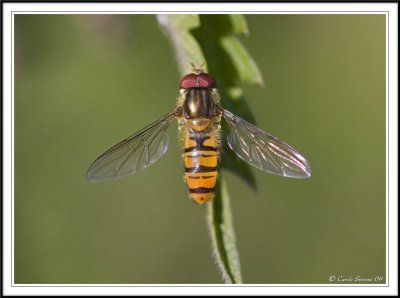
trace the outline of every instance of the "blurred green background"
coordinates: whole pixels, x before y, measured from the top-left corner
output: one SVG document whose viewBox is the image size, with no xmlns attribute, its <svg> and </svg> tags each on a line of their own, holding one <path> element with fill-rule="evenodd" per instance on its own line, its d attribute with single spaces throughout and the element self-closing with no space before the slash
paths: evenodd
<svg viewBox="0 0 400 298">
<path fill-rule="evenodd" d="M 160 29 L 154 15 L 15 15 L 15 283 L 222 283 L 221 279 L 212 259 L 204 207 L 193 204 L 188 197 L 183 178 L 183 169 L 175 123 L 169 131 L 171 142 L 169 152 L 153 166 L 137 175 L 112 182 L 93 184 L 85 180 L 86 171 L 95 158 L 112 145 L 173 109 L 178 95 L 179 75 L 171 45 Z M 330 275 L 370 278 L 385 275 L 385 15 L 248 15 L 247 19 L 251 35 L 240 38 L 259 66 L 266 86 L 246 85 L 244 89 L 259 126 L 286 141 L 305 155 L 312 165 L 313 177 L 307 180 L 286 179 L 254 170 L 260 189 L 256 194 L 231 172 L 225 174 L 231 195 L 244 283 L 327 283 Z"/>
</svg>

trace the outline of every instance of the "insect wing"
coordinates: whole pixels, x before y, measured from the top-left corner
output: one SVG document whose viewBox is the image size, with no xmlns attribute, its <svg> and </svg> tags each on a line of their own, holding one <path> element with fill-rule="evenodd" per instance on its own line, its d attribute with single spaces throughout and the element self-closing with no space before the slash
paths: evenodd
<svg viewBox="0 0 400 298">
<path fill-rule="evenodd" d="M 174 118 L 176 111 L 168 114 L 127 138 L 109 149 L 95 160 L 88 170 L 87 175 L 87 179 L 92 182 L 96 182 L 121 178 L 145 169 L 149 166 L 154 163 L 167 151 L 169 143 L 169 139 L 166 131 Z"/>
<path fill-rule="evenodd" d="M 302 155 L 289 145 L 241 118 L 236 116 L 227 110 L 223 110 L 223 116 L 231 128 L 231 132 L 227 138 L 229 146 L 238 156 L 248 163 L 255 167 L 270 173 L 277 175 L 294 178 L 307 178 L 311 176 L 311 169 L 309 163 Z"/>
</svg>

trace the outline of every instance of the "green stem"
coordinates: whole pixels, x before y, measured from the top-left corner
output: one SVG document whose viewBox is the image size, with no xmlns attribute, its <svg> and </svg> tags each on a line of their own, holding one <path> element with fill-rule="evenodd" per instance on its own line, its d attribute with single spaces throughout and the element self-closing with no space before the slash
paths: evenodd
<svg viewBox="0 0 400 298">
<path fill-rule="evenodd" d="M 220 174 L 220 176 L 214 199 L 208 204 L 207 222 L 211 237 L 214 257 L 225 283 L 243 283 L 240 268 L 239 254 L 236 245 L 236 238 L 233 225 L 233 219 L 230 201 L 225 181 L 223 179 Z"/>
</svg>

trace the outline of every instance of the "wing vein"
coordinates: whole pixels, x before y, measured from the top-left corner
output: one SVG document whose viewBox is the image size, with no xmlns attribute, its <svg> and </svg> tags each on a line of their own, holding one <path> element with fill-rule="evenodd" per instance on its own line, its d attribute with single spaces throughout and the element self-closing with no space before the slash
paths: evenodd
<svg viewBox="0 0 400 298">
<path fill-rule="evenodd" d="M 172 112 L 164 116 L 110 148 L 97 158 L 89 168 L 87 175 L 87 179 L 93 182 L 116 179 L 133 174 L 148 167 L 161 157 L 166 151 L 168 147 L 168 137 L 165 133 L 168 128 L 179 111 L 177 109 Z M 143 158 L 143 151 L 146 150 L 147 155 Z"/>
<path fill-rule="evenodd" d="M 248 163 L 260 169 L 273 174 L 278 175 L 295 178 L 306 178 L 311 176 L 311 169 L 309 163 L 302 155 L 289 145 L 241 118 L 224 109 L 220 108 L 225 119 L 231 129 L 231 133 L 228 137 L 228 143 L 230 148 L 241 158 Z"/>
</svg>

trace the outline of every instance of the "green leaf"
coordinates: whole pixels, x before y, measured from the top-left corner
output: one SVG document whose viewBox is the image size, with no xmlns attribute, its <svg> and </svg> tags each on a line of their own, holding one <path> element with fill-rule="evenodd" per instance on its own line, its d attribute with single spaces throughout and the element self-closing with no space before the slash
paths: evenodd
<svg viewBox="0 0 400 298">
<path fill-rule="evenodd" d="M 241 81 L 248 83 L 254 83 L 258 84 L 263 85 L 263 82 L 260 71 L 254 61 L 238 39 L 233 36 L 226 36 L 221 39 L 221 44 L 223 48 L 230 57 L 235 65 Z"/>
<path fill-rule="evenodd" d="M 181 75 L 188 73 L 191 68 L 190 62 L 196 65 L 200 65 L 206 61 L 201 49 L 201 48 L 195 38 L 190 33 L 191 30 L 200 26 L 200 19 L 198 15 L 183 15 L 178 14 L 174 15 L 157 15 L 157 19 L 163 30 L 169 38 L 175 50 L 176 56 L 176 60 L 178 64 Z"/>
<path fill-rule="evenodd" d="M 251 83 L 262 84 L 263 82 L 260 72 L 255 63 L 236 35 L 249 33 L 244 15 L 235 15 L 159 15 L 157 19 L 171 41 L 176 53 L 179 69 L 182 75 L 188 74 L 192 62 L 196 65 L 207 62 L 203 70 L 210 72 L 216 78 L 222 106 L 250 122 L 256 123 L 248 103 L 245 99 L 240 83 Z M 237 248 L 230 202 L 226 184 L 220 173 L 214 198 L 207 206 L 208 213 L 207 217 L 212 243 L 213 253 L 223 278 L 226 283 L 242 283 L 240 268 L 239 254 Z M 252 189 L 257 190 L 257 185 L 254 175 L 249 165 L 244 162 L 223 142 L 221 170 L 226 169 L 231 171 L 245 181 Z M 223 140 L 229 133 L 226 123 L 222 122 Z"/>
<path fill-rule="evenodd" d="M 232 32 L 235 33 L 248 35 L 249 33 L 249 32 L 246 20 L 244 16 L 240 14 L 231 14 L 233 15 L 228 15 L 230 19 L 232 28 Z"/>
</svg>

